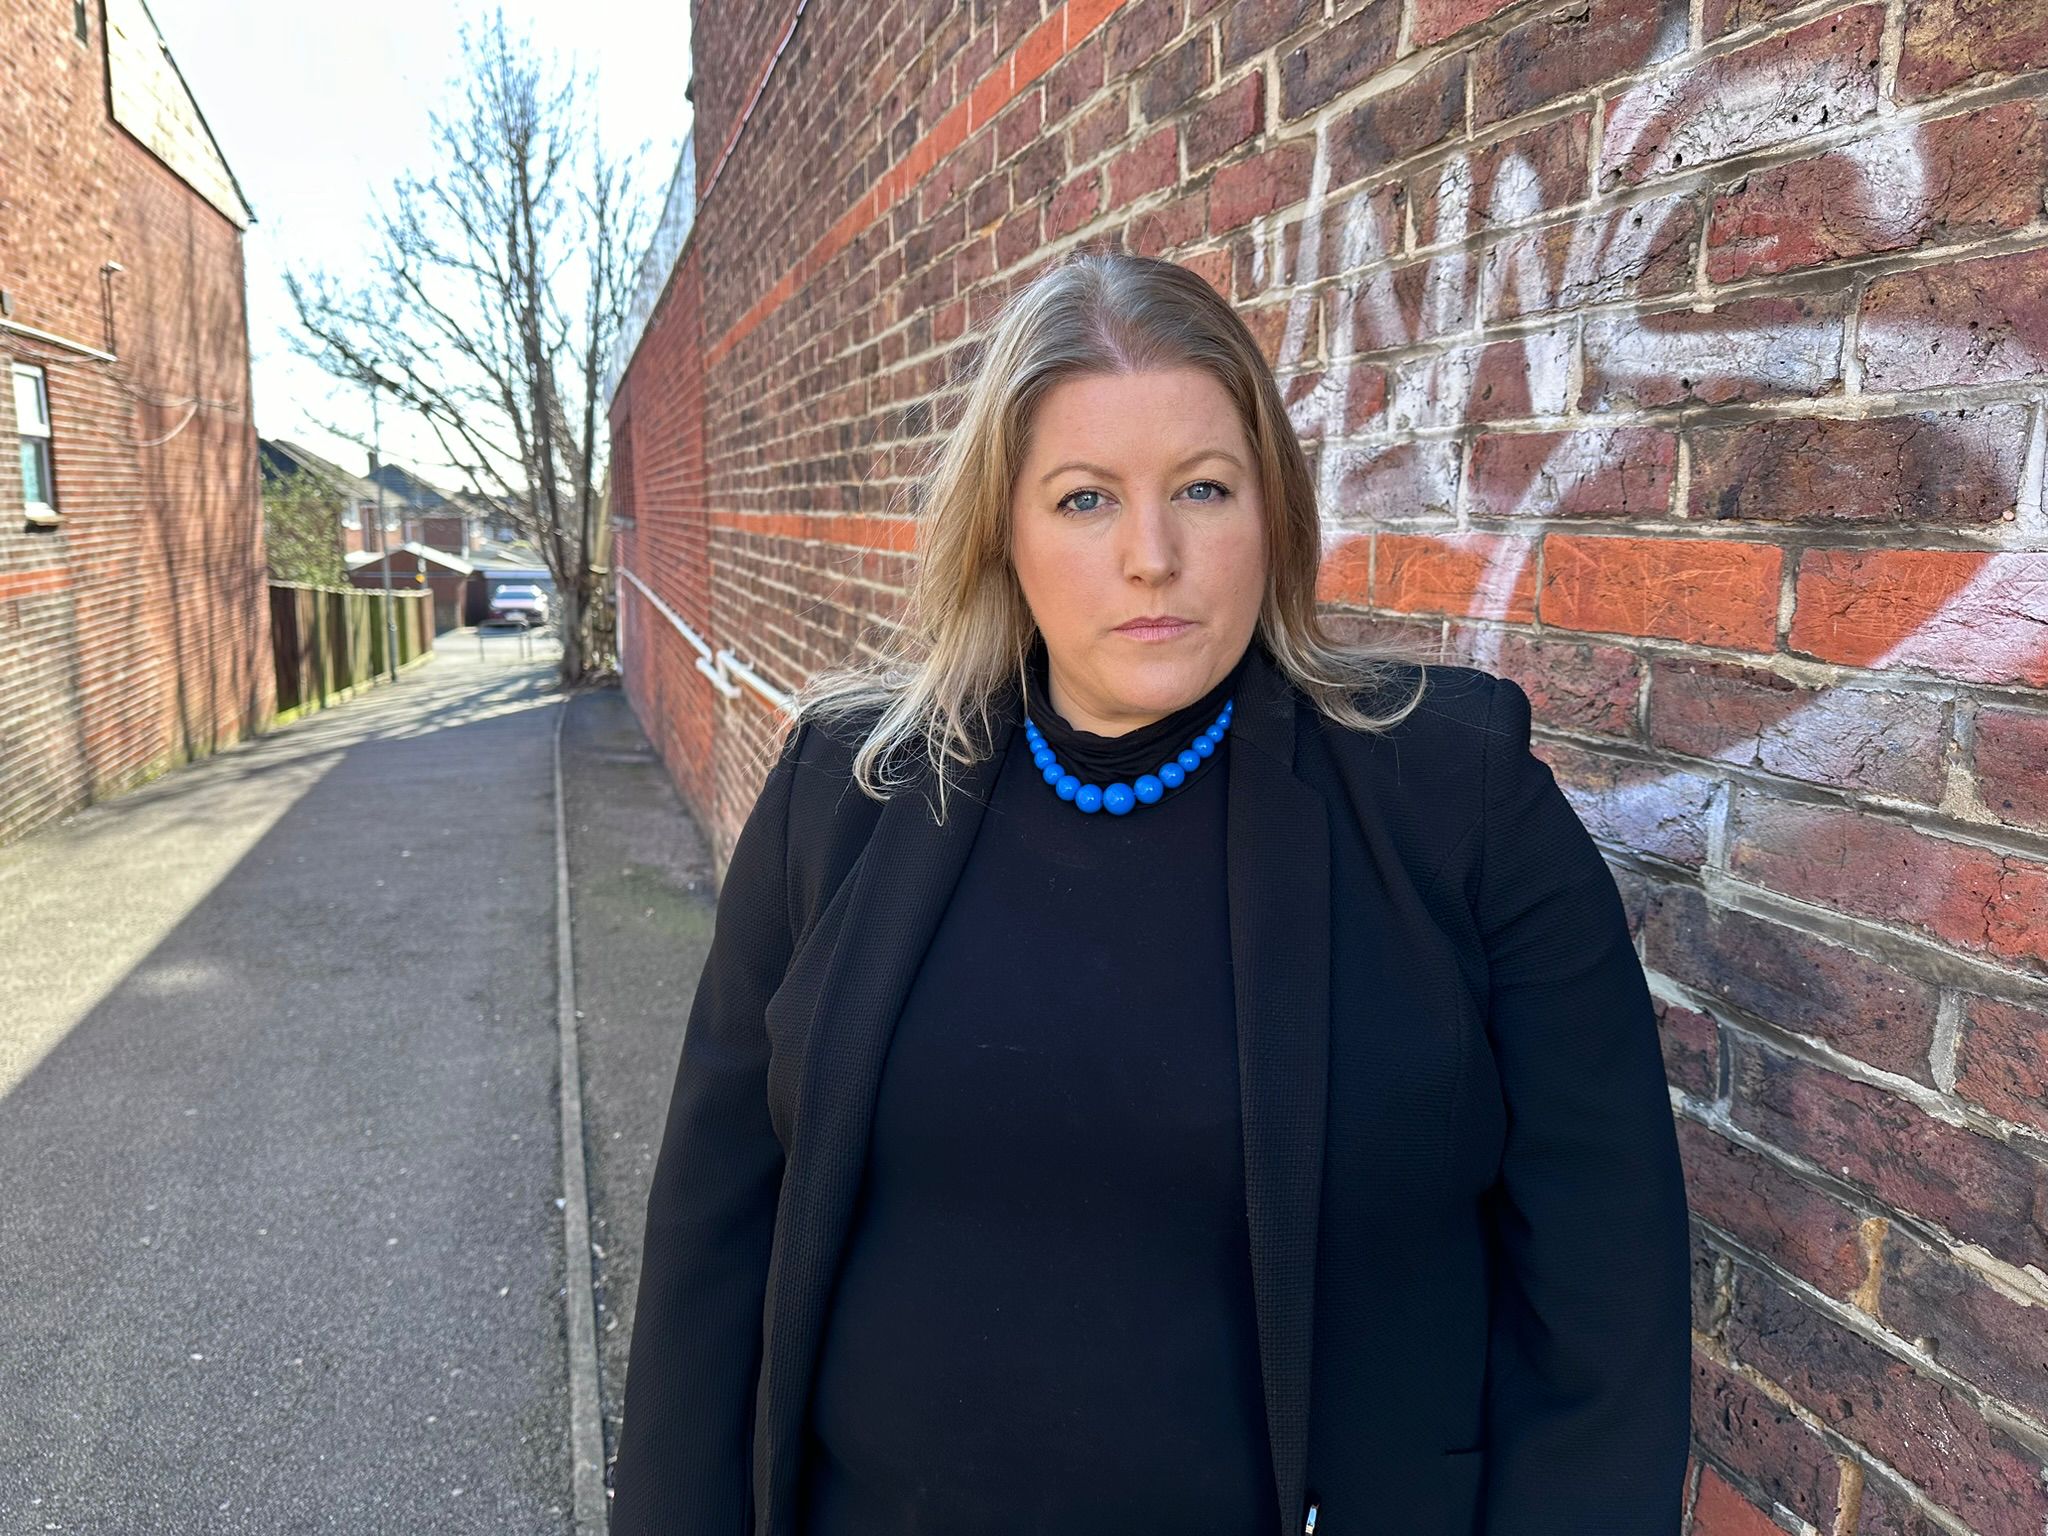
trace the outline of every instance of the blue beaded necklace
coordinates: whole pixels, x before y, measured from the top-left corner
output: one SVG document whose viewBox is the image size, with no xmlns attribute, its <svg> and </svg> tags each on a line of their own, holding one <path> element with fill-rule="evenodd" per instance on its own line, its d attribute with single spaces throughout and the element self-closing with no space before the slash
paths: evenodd
<svg viewBox="0 0 2048 1536">
<path fill-rule="evenodd" d="M 1214 723 L 1174 757 L 1161 764 L 1155 772 L 1141 775 L 1132 783 L 1118 782 L 1103 786 L 1081 780 L 1061 765 L 1036 723 L 1027 714 L 1024 724 L 1035 764 L 1060 799 L 1068 801 L 1087 814 L 1107 809 L 1112 815 L 1127 815 L 1138 803 L 1153 804 L 1161 800 L 1168 791 L 1180 787 L 1203 760 L 1213 755 L 1229 728 L 1235 698 L 1227 700 Z"/>
</svg>

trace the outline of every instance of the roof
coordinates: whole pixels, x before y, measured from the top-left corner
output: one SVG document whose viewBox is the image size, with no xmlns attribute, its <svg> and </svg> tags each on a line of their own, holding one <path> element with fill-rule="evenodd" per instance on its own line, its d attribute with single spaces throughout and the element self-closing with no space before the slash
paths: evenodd
<svg viewBox="0 0 2048 1536">
<path fill-rule="evenodd" d="M 406 541 L 391 552 L 409 552 L 422 562 L 437 565 L 455 573 L 465 575 L 471 574 L 477 567 L 445 551 L 413 541 Z M 344 557 L 352 571 L 378 564 L 384 558 L 380 552 L 353 551 Z"/>
<path fill-rule="evenodd" d="M 299 473 L 309 473 L 328 484 L 339 494 L 352 499 L 375 502 L 378 488 L 367 480 L 351 473 L 289 440 L 259 438 L 259 463 L 265 482 L 290 478 Z"/>
<path fill-rule="evenodd" d="M 415 512 L 430 511 L 444 505 L 449 499 L 446 494 L 416 474 L 396 463 L 386 462 L 369 471 L 369 480 L 385 487 L 387 491 L 399 498 L 403 506 Z"/>
<path fill-rule="evenodd" d="M 109 0 L 103 8 L 109 114 L 118 125 L 240 230 L 256 220 L 254 213 L 145 0 Z"/>
</svg>

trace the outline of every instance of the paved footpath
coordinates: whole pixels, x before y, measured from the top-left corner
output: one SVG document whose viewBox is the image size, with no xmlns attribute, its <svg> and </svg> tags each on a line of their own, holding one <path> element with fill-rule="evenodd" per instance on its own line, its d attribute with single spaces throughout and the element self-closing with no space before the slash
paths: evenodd
<svg viewBox="0 0 2048 1536">
<path fill-rule="evenodd" d="M 400 681 L 0 847 L 0 1532 L 573 1532 L 557 1032 L 555 730 L 563 719 L 584 1097 L 609 1455 L 647 1179 L 713 906 L 703 847 L 615 690 L 560 698 L 547 660 L 480 659 L 467 636 Z"/>
</svg>

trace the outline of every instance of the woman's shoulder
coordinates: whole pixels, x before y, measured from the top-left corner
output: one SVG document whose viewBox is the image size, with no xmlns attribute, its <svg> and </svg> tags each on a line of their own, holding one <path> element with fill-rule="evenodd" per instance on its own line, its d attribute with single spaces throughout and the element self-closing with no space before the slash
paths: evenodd
<svg viewBox="0 0 2048 1536">
<path fill-rule="evenodd" d="M 1503 731 L 1512 731 L 1510 701 L 1503 696 L 1507 691 L 1520 692 L 1511 680 L 1476 665 L 1389 657 L 1374 680 L 1350 693 L 1350 702 L 1372 723 L 1368 726 L 1353 725 L 1318 710 L 1326 736 L 1355 750 L 1398 750 L 1404 758 L 1418 752 L 1441 752 L 1460 759 L 1496 748 Z"/>
</svg>

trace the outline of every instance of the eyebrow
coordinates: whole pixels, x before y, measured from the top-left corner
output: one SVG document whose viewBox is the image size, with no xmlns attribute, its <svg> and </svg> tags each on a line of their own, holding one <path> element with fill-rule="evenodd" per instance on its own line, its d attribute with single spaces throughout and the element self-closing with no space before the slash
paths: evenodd
<svg viewBox="0 0 2048 1536">
<path fill-rule="evenodd" d="M 1243 471 L 1244 467 L 1235 455 L 1225 450 L 1211 448 L 1198 451 L 1173 466 L 1171 472 L 1177 473 L 1210 458 L 1221 458 Z M 1049 482 L 1059 475 L 1070 470 L 1082 470 L 1097 474 L 1112 480 L 1118 478 L 1114 471 L 1083 461 L 1071 461 L 1060 465 L 1049 471 L 1041 479 L 1041 484 Z"/>
</svg>

